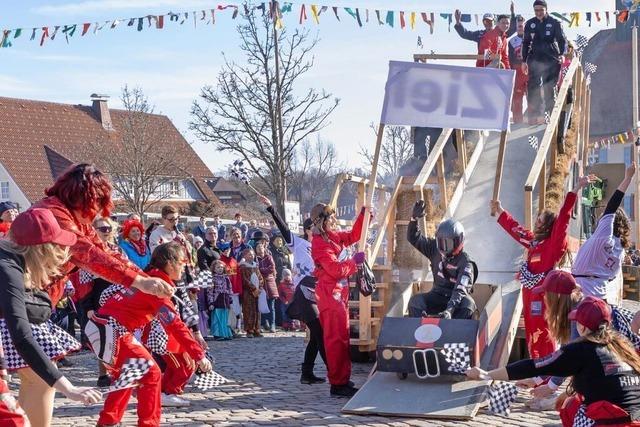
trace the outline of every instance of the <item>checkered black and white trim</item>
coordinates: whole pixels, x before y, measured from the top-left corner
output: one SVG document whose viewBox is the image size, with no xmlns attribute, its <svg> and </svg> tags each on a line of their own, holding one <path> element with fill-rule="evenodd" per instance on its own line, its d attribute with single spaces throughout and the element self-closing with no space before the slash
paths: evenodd
<svg viewBox="0 0 640 427">
<path fill-rule="evenodd" d="M 573 423 L 573 427 L 591 427 L 595 426 L 595 421 L 590 418 L 586 416 L 586 405 L 582 404 L 579 408 L 574 418 Z"/>
<path fill-rule="evenodd" d="M 198 325 L 199 321 L 199 317 L 196 309 L 193 305 L 188 295 L 187 290 L 178 288 L 174 295 L 174 299 L 176 303 L 180 316 L 183 322 L 190 328 Z"/>
<path fill-rule="evenodd" d="M 545 278 L 545 273 L 541 273 L 535 274 L 529 271 L 527 262 L 524 262 L 521 267 L 519 274 L 519 278 L 522 286 L 528 289 L 532 289 Z"/>
<path fill-rule="evenodd" d="M 127 289 L 123 286 L 118 284 L 112 284 L 104 290 L 101 294 L 99 298 L 99 306 L 101 307 L 106 304 L 107 301 L 115 294 L 124 292 Z"/>
<path fill-rule="evenodd" d="M 61 328 L 49 321 L 37 325 L 31 324 L 31 330 L 34 338 L 38 345 L 51 360 L 56 360 L 62 358 L 68 353 L 80 350 L 81 344 L 73 337 Z M 8 370 L 15 370 L 28 367 L 28 365 L 20 355 L 16 349 L 10 336 L 9 332 L 5 319 L 0 319 L 0 333 L 6 362 Z"/>
<path fill-rule="evenodd" d="M 162 356 L 168 354 L 167 347 L 168 342 L 169 338 L 168 335 L 162 326 L 160 321 L 154 318 L 150 323 L 150 328 L 148 336 L 145 345 L 151 352 Z"/>
</svg>

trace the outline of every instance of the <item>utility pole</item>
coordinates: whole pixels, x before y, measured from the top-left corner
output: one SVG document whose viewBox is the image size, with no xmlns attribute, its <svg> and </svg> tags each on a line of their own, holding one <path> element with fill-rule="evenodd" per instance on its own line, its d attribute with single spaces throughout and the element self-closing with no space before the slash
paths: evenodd
<svg viewBox="0 0 640 427">
<path fill-rule="evenodd" d="M 280 12 L 278 1 L 272 1 L 272 9 L 273 30 L 274 44 L 275 66 L 276 92 L 276 117 L 278 132 L 278 146 L 280 150 L 280 166 L 283 170 L 285 166 L 283 143 L 284 145 L 284 136 L 282 120 L 282 107 L 281 92 L 279 48 L 278 33 L 277 25 Z M 281 184 L 283 187 L 283 204 L 282 208 L 284 211 L 284 203 L 287 199 L 287 193 L 288 191 L 286 179 Z M 285 212 L 280 213 L 284 216 Z"/>
<path fill-rule="evenodd" d="M 634 132 L 638 132 L 639 122 L 638 67 L 638 32 L 637 21 L 635 21 L 632 30 L 632 101 L 633 99 L 632 106 L 632 128 Z M 635 195 L 634 217 L 636 225 L 635 245 L 637 249 L 640 245 L 640 181 L 636 173 L 635 182 L 636 182 Z M 634 149 L 634 159 L 638 164 L 640 157 L 640 138 L 635 140 Z"/>
</svg>

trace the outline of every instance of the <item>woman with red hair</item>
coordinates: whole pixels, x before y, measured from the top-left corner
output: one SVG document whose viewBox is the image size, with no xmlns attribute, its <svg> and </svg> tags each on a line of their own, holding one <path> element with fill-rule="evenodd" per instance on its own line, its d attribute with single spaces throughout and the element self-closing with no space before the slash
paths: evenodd
<svg viewBox="0 0 640 427">
<path fill-rule="evenodd" d="M 122 239 L 119 245 L 130 261 L 143 270 L 148 266 L 151 258 L 151 252 L 147 246 L 143 238 L 144 232 L 144 228 L 141 222 L 135 219 L 131 219 L 124 222 L 122 233 Z"/>
<path fill-rule="evenodd" d="M 162 279 L 149 277 L 119 254 L 112 251 L 100 240 L 92 226 L 94 219 L 98 216 L 108 217 L 113 206 L 111 197 L 112 187 L 108 177 L 90 164 L 82 163 L 73 165 L 67 169 L 45 193 L 47 197 L 34 204 L 32 208 L 45 208 L 51 211 L 62 229 L 73 232 L 78 240 L 70 249 L 70 259 L 60 270 L 60 275 L 52 277 L 47 289 L 54 307 L 62 296 L 67 275 L 77 267 L 81 268 L 101 277 L 108 281 L 139 289 L 144 292 L 159 296 L 172 296 L 172 287 Z"/>
</svg>

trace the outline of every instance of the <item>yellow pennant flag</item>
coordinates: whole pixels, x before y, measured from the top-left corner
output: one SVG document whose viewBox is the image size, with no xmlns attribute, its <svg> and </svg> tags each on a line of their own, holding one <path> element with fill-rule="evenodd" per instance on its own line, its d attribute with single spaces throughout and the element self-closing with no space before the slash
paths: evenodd
<svg viewBox="0 0 640 427">
<path fill-rule="evenodd" d="M 317 25 L 319 23 L 318 6 L 316 5 L 311 5 L 311 9 L 313 18 Z"/>
<path fill-rule="evenodd" d="M 411 29 L 413 30 L 415 29 L 416 19 L 416 12 L 411 12 L 410 14 L 410 18 L 409 20 Z"/>
<path fill-rule="evenodd" d="M 569 24 L 569 27 L 575 27 L 579 26 L 580 14 L 579 12 L 573 12 L 569 15 L 571 16 L 571 20 Z"/>
<path fill-rule="evenodd" d="M 283 22 L 281 18 L 280 14 L 277 14 L 276 19 L 276 27 L 279 31 L 280 30 L 284 27 Z"/>
<path fill-rule="evenodd" d="M 624 142 L 624 140 L 622 134 L 618 134 L 617 137 L 620 143 L 623 144 Z"/>
</svg>

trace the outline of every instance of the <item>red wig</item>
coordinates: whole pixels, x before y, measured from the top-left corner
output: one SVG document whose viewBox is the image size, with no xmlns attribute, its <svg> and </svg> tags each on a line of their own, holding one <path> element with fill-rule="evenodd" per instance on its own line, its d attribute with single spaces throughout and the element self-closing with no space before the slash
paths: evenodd
<svg viewBox="0 0 640 427">
<path fill-rule="evenodd" d="M 122 232 L 122 236 L 124 239 L 128 239 L 129 234 L 132 229 L 137 227 L 143 236 L 145 231 L 143 224 L 139 221 L 132 219 L 130 220 L 126 220 L 123 224 Z"/>
<path fill-rule="evenodd" d="M 113 206 L 111 195 L 112 193 L 112 186 L 108 177 L 90 164 L 82 163 L 70 166 L 56 181 L 53 186 L 45 190 L 46 196 L 56 196 L 68 209 L 80 211 L 84 216 L 92 219 L 98 214 L 104 217 L 109 217 Z"/>
</svg>

